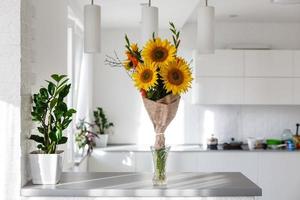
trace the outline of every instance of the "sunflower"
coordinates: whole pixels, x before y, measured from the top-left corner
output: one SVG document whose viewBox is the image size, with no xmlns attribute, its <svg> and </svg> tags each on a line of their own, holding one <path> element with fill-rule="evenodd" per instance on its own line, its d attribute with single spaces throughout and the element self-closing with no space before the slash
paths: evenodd
<svg viewBox="0 0 300 200">
<path fill-rule="evenodd" d="M 168 63 L 165 67 L 161 69 L 161 75 L 164 82 L 165 88 L 167 92 L 171 92 L 175 95 L 180 95 L 180 94 L 185 92 L 191 87 L 191 83 L 193 79 L 191 71 L 188 65 L 184 59 L 180 58 L 176 58 L 175 60 Z"/>
<path fill-rule="evenodd" d="M 152 63 L 156 64 L 154 65 L 156 66 L 160 65 L 161 66 L 165 65 L 169 62 L 174 60 L 175 58 L 176 50 L 175 46 L 171 44 L 168 40 L 162 40 L 159 38 L 154 39 L 156 40 L 149 40 L 146 44 L 142 52 L 142 56 L 145 62 Z"/>
<path fill-rule="evenodd" d="M 124 68 L 128 71 L 132 69 L 133 68 L 133 64 L 132 63 L 130 60 L 125 60 L 123 64 Z"/>
<path fill-rule="evenodd" d="M 136 43 L 132 43 L 130 47 L 133 52 L 138 52 L 138 45 Z"/>
<path fill-rule="evenodd" d="M 150 64 L 146 63 L 142 64 L 140 63 L 137 67 L 135 72 L 133 74 L 133 79 L 137 88 L 141 90 L 142 89 L 147 91 L 147 90 L 156 85 L 157 81 L 157 73 L 156 68 L 154 64 Z"/>
</svg>

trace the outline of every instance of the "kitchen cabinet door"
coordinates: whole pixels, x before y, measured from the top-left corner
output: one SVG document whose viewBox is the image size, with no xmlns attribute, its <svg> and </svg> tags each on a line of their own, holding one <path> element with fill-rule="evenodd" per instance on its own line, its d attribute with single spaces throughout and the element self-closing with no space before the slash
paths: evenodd
<svg viewBox="0 0 300 200">
<path fill-rule="evenodd" d="M 199 167 L 199 152 L 170 152 L 169 154 L 167 166 L 168 172 L 199 172 L 198 165 Z"/>
<path fill-rule="evenodd" d="M 153 166 L 152 157 L 152 153 L 150 152 L 136 152 L 135 155 L 135 171 L 138 172 L 153 172 Z"/>
<path fill-rule="evenodd" d="M 232 152 L 207 152 L 199 153 L 199 163 L 198 170 L 201 172 L 241 172 L 251 180 L 256 183 L 257 183 L 258 179 L 257 175 L 258 173 L 258 167 L 257 163 L 258 161 L 258 157 L 257 153 L 251 152 L 234 152 L 230 151 Z"/>
<path fill-rule="evenodd" d="M 293 51 L 285 50 L 248 50 L 246 51 L 245 52 L 245 76 L 248 77 L 293 77 L 294 75 L 293 57 Z"/>
<path fill-rule="evenodd" d="M 243 51 L 235 50 L 216 50 L 214 54 L 200 55 L 198 55 L 195 51 L 194 54 L 194 62 L 195 76 L 199 77 L 212 76 L 238 77 L 242 77 L 244 74 L 244 55 Z"/>
<path fill-rule="evenodd" d="M 300 77 L 300 51 L 294 51 L 294 65 L 295 75 L 296 77 Z"/>
<path fill-rule="evenodd" d="M 296 105 L 300 105 L 300 78 L 294 78 L 293 82 L 294 80 L 294 104 Z"/>
<path fill-rule="evenodd" d="M 198 167 L 199 163 L 198 162 L 198 158 L 199 152 L 170 152 L 168 156 L 167 163 L 167 171 L 170 172 L 198 172 Z M 136 172 L 153 172 L 152 154 L 149 152 L 140 152 L 136 153 Z"/>
<path fill-rule="evenodd" d="M 192 91 L 192 102 L 196 104 L 242 104 L 243 102 L 243 87 L 244 83 L 243 78 L 223 78 L 203 77 L 195 80 Z"/>
<path fill-rule="evenodd" d="M 135 156 L 133 152 L 109 152 L 103 151 L 100 149 L 94 149 L 93 153 L 92 154 L 89 159 L 88 168 L 90 172 L 134 172 L 135 170 Z"/>
<path fill-rule="evenodd" d="M 300 198 L 299 185 L 300 187 L 300 178 L 299 174 L 300 164 L 300 156 L 299 152 L 293 152 L 289 153 L 285 152 L 278 152 L 274 153 L 270 152 L 267 152 L 259 154 L 259 178 L 258 184 L 262 189 L 263 193 L 262 200 L 299 200 Z"/>
<path fill-rule="evenodd" d="M 293 104 L 293 98 L 294 94 L 293 85 L 293 79 L 291 78 L 246 78 L 245 81 L 245 94 L 244 98 L 245 100 L 245 104 L 252 104 L 273 105 L 288 105 Z"/>
</svg>

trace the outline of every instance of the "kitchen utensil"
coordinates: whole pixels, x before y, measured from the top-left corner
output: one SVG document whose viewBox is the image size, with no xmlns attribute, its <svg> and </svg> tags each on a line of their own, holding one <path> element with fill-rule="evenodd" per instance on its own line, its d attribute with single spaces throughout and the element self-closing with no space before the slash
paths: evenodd
<svg viewBox="0 0 300 200">
<path fill-rule="evenodd" d="M 281 137 L 282 140 L 285 141 L 293 139 L 293 134 L 291 130 L 292 129 L 284 129 L 284 130 Z"/>
<path fill-rule="evenodd" d="M 211 150 L 218 150 L 218 140 L 212 133 L 211 139 L 210 137 L 207 141 L 207 148 Z"/>
<path fill-rule="evenodd" d="M 247 141 L 249 150 L 254 150 L 256 147 L 256 139 L 252 137 L 249 137 L 248 139 L 247 137 Z"/>
<path fill-rule="evenodd" d="M 231 138 L 231 142 L 229 143 L 224 143 L 223 146 L 223 150 L 242 150 L 242 144 L 244 143 L 240 142 L 236 142 L 234 138 Z"/>
<path fill-rule="evenodd" d="M 293 136 L 293 141 L 295 145 L 296 149 L 300 149 L 300 143 L 299 128 L 300 124 L 298 122 L 296 125 L 296 135 Z"/>
</svg>

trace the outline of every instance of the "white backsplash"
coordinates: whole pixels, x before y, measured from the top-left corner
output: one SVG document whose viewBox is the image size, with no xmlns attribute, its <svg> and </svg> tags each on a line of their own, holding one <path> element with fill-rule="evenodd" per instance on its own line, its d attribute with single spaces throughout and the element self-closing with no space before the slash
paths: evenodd
<svg viewBox="0 0 300 200">
<path fill-rule="evenodd" d="M 185 137 L 185 143 L 203 142 L 212 132 L 219 140 L 219 142 L 227 142 L 232 136 L 238 140 L 245 141 L 247 137 L 264 138 L 280 138 L 283 130 L 287 128 L 292 130 L 292 132 L 296 132 L 296 123 L 300 122 L 300 106 L 238 106 L 240 105 L 232 106 L 212 106 L 190 105 L 186 105 L 186 112 L 190 114 L 187 115 L 185 130 L 186 132 Z"/>
</svg>

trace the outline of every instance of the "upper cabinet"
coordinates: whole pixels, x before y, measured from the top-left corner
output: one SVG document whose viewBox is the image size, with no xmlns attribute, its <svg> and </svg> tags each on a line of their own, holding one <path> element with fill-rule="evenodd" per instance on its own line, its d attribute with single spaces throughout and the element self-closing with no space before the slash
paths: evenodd
<svg viewBox="0 0 300 200">
<path fill-rule="evenodd" d="M 294 51 L 293 56 L 294 54 L 294 60 L 293 58 L 294 62 L 294 73 L 296 77 L 300 77 L 300 51 Z"/>
<path fill-rule="evenodd" d="M 216 49 L 215 54 L 209 54 L 205 55 L 197 56 L 196 52 L 194 52 L 195 56 L 194 55 L 195 61 L 195 72 L 196 76 L 202 77 L 209 76 L 233 77 L 239 77 L 243 76 L 244 72 L 244 68 L 243 65 L 244 61 L 243 56 L 243 52 L 241 51 L 223 50 L 217 50 Z"/>
<path fill-rule="evenodd" d="M 293 51 L 283 50 L 252 50 L 250 51 L 245 51 L 245 76 L 250 77 L 292 77 L 294 76 L 293 63 Z"/>
<path fill-rule="evenodd" d="M 195 82 L 192 94 L 192 102 L 198 104 L 230 104 L 263 105 L 300 105 L 300 84 L 298 84 L 300 79 L 300 51 L 284 50 L 217 50 L 215 54 L 207 55 L 198 55 L 194 52 L 194 62 Z"/>
</svg>

